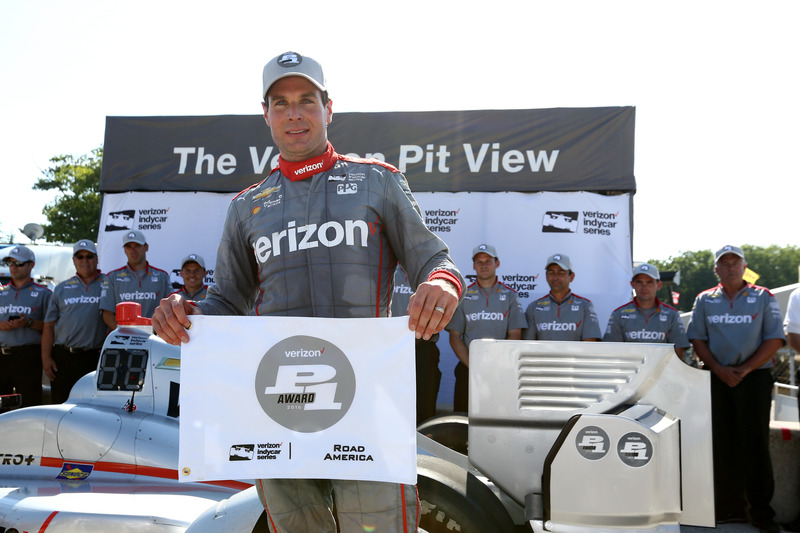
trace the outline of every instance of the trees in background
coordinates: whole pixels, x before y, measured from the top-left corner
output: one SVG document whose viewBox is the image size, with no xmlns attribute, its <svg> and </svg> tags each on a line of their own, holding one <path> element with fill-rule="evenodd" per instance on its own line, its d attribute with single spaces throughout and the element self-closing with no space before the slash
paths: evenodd
<svg viewBox="0 0 800 533">
<path fill-rule="evenodd" d="M 45 240 L 51 242 L 73 243 L 83 238 L 97 239 L 98 234 L 101 200 L 99 189 L 102 163 L 103 149 L 97 148 L 87 155 L 76 156 L 70 155 L 60 155 L 50 159 L 51 166 L 43 172 L 43 176 L 39 178 L 32 188 L 38 190 L 58 190 L 60 194 L 42 209 L 49 223 L 43 224 Z"/>
</svg>

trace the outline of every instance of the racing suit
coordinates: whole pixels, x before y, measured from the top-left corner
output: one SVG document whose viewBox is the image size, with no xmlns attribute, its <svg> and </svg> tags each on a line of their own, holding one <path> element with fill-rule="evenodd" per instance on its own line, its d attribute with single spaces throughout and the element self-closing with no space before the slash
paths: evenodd
<svg viewBox="0 0 800 533">
<path fill-rule="evenodd" d="M 207 314 L 310 316 L 317 317 L 388 317 L 394 270 L 398 261 L 405 267 L 413 288 L 425 281 L 440 278 L 454 282 L 460 294 L 464 282 L 443 241 L 428 230 L 402 173 L 386 163 L 340 156 L 329 143 L 325 154 L 299 163 L 282 160 L 266 179 L 241 193 L 231 201 L 217 254 L 215 274 L 216 285 L 210 288 L 206 299 L 196 304 Z M 374 482 L 338 480 L 262 480 L 255 482 L 273 532 L 334 532 L 338 531 L 330 508 L 335 503 L 341 533 L 358 531 L 415 532 L 420 508 L 414 486 Z"/>
</svg>

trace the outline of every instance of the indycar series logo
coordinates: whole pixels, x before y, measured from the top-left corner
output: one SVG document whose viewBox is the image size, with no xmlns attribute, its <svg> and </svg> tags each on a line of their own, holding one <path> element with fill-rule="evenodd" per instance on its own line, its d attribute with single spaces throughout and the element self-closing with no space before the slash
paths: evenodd
<svg viewBox="0 0 800 533">
<path fill-rule="evenodd" d="M 613 213 L 597 210 L 593 211 L 586 210 L 582 211 L 546 211 L 542 220 L 542 233 L 582 233 L 588 235 L 610 236 L 617 228 L 620 212 Z"/>
<path fill-rule="evenodd" d="M 311 336 L 299 335 L 282 340 L 267 351 L 258 366 L 255 381 L 255 393 L 262 409 L 272 420 L 290 430 L 307 433 L 322 431 L 336 424 L 348 412 L 355 395 L 355 373 L 349 360 L 343 352 L 329 341 Z"/>
</svg>

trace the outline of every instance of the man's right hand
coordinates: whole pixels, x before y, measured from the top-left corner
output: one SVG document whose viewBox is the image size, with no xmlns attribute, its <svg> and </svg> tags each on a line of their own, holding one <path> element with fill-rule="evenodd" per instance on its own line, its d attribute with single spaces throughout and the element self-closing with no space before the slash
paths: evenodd
<svg viewBox="0 0 800 533">
<path fill-rule="evenodd" d="M 152 317 L 151 322 L 155 333 L 166 342 L 172 345 L 179 345 L 183 343 L 189 342 L 189 337 L 186 331 L 191 328 L 191 324 L 187 317 L 190 315 L 198 315 L 203 314 L 201 309 L 195 305 L 191 304 L 188 300 L 177 294 L 174 294 L 162 300 Z"/>
</svg>

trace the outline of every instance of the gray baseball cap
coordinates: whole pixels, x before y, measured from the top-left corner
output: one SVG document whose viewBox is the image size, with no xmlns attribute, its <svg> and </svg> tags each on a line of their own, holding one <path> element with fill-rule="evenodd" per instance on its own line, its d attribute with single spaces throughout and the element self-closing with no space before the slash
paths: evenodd
<svg viewBox="0 0 800 533">
<path fill-rule="evenodd" d="M 181 269 L 185 266 L 186 263 L 193 262 L 197 263 L 199 266 L 205 270 L 206 268 L 204 260 L 200 255 L 196 254 L 190 254 L 183 258 L 181 262 Z"/>
<path fill-rule="evenodd" d="M 77 254 L 79 251 L 84 250 L 97 255 L 97 251 L 96 246 L 94 242 L 88 239 L 82 239 L 73 245 L 73 255 Z"/>
<path fill-rule="evenodd" d="M 290 76 L 300 76 L 307 79 L 323 92 L 327 91 L 324 74 L 321 65 L 316 61 L 309 57 L 305 57 L 295 52 L 288 51 L 281 54 L 272 59 L 264 66 L 263 73 L 263 84 L 262 97 L 266 100 L 267 93 L 272 85 L 280 79 Z"/>
<path fill-rule="evenodd" d="M 720 249 L 716 251 L 715 256 L 715 262 L 719 261 L 722 256 L 729 254 L 733 254 L 745 260 L 744 252 L 740 247 L 731 245 L 725 245 Z"/>
<path fill-rule="evenodd" d="M 131 242 L 137 243 L 141 245 L 146 245 L 147 243 L 146 239 L 143 233 L 137 230 L 129 230 L 124 234 L 122 241 L 123 246 Z"/>
<path fill-rule="evenodd" d="M 633 271 L 632 280 L 639 274 L 644 274 L 656 280 L 660 280 L 660 275 L 658 269 L 654 265 L 647 263 L 643 263 L 635 267 Z"/>
<path fill-rule="evenodd" d="M 559 266 L 563 269 L 569 271 L 573 271 L 570 258 L 564 254 L 557 253 L 550 256 L 547 260 L 545 266 L 545 270 L 550 264 L 555 264 Z"/>
<path fill-rule="evenodd" d="M 30 249 L 21 245 L 8 248 L 8 254 L 3 258 L 4 262 L 7 259 L 12 259 L 19 262 L 26 262 L 30 261 L 35 263 L 35 256 L 34 252 Z"/>
<path fill-rule="evenodd" d="M 494 246 L 487 244 L 480 244 L 473 249 L 472 254 L 472 258 L 474 261 L 475 256 L 481 253 L 485 253 L 496 259 L 498 258 L 496 250 Z"/>
</svg>

